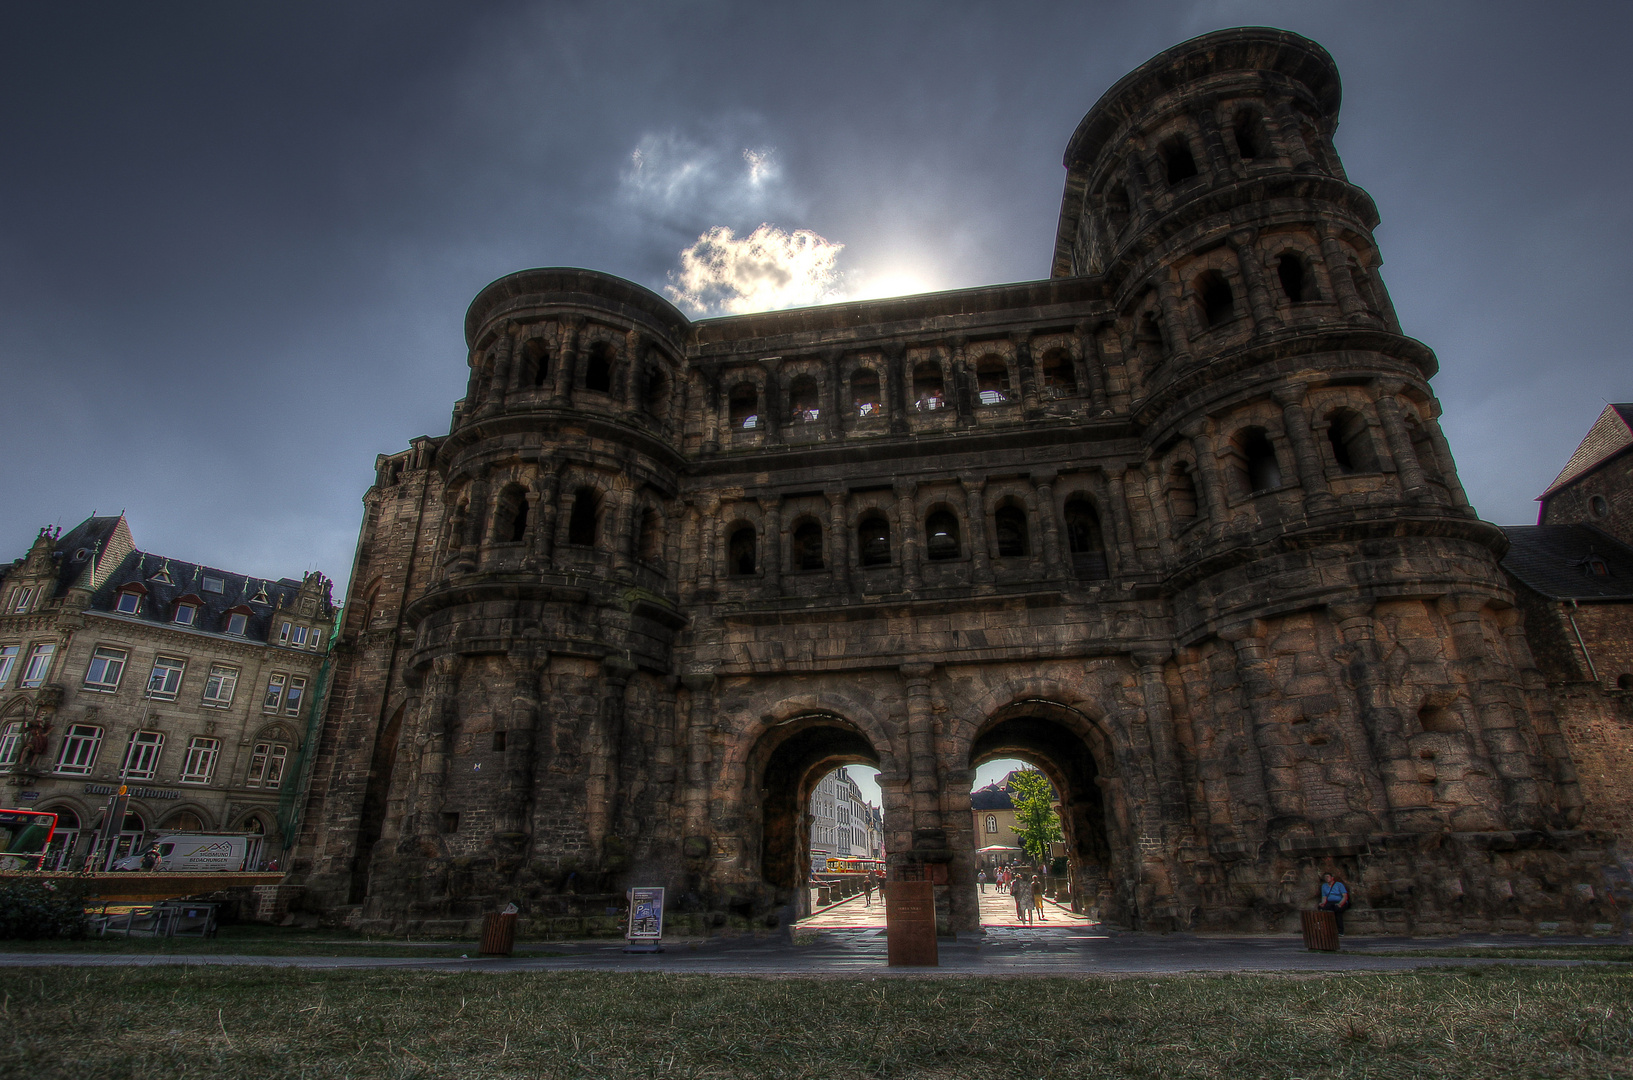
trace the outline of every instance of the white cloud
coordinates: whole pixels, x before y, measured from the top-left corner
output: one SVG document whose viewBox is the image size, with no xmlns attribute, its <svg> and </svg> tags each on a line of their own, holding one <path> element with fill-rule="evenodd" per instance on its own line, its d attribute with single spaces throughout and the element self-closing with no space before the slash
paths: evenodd
<svg viewBox="0 0 1633 1080">
<path fill-rule="evenodd" d="M 646 134 L 630 154 L 629 165 L 620 176 L 620 194 L 623 200 L 645 214 L 695 227 L 707 221 L 755 219 L 792 208 L 792 201 L 782 182 L 783 175 L 773 146 L 746 146 L 740 133 L 728 131 L 700 138 L 673 131 Z"/>
<path fill-rule="evenodd" d="M 833 243 L 810 230 L 788 231 L 763 223 L 746 237 L 738 238 L 729 226 L 713 226 L 680 253 L 680 270 L 670 273 L 670 284 L 664 289 L 672 299 L 699 314 L 737 314 L 835 302 L 844 299 L 843 275 L 835 265 L 844 245 Z"/>
</svg>

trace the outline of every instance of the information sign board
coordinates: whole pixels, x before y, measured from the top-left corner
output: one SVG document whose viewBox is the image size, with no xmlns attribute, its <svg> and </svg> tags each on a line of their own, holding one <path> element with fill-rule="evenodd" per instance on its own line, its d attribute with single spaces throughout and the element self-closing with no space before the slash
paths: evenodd
<svg viewBox="0 0 1633 1080">
<path fill-rule="evenodd" d="M 647 946 L 641 951 L 655 951 L 662 935 L 665 890 L 660 887 L 643 887 L 630 889 L 630 913 L 626 938 L 631 946 Z"/>
</svg>

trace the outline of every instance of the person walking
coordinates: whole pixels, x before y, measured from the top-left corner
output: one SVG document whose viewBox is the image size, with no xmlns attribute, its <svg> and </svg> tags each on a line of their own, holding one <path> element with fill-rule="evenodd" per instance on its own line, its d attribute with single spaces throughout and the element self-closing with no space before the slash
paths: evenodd
<svg viewBox="0 0 1633 1080">
<path fill-rule="evenodd" d="M 1030 893 L 1024 889 L 1024 885 L 1019 876 L 1011 877 L 1009 885 L 1009 891 L 1014 899 L 1017 921 L 1024 924 L 1030 923 Z"/>
<path fill-rule="evenodd" d="M 1347 887 L 1334 873 L 1328 872 L 1323 875 L 1320 891 L 1321 901 L 1318 910 L 1332 911 L 1338 935 L 1344 935 L 1343 912 L 1350 902 Z"/>
<path fill-rule="evenodd" d="M 979 870 L 977 876 L 979 891 L 984 894 L 987 881 L 987 877 L 984 870 Z"/>
<path fill-rule="evenodd" d="M 865 900 L 865 907 L 870 908 L 875 886 L 875 882 L 871 872 L 864 878 L 863 885 L 863 889 Z"/>
<path fill-rule="evenodd" d="M 1041 877 L 1033 875 L 1031 879 L 1029 888 L 1031 903 L 1039 920 L 1046 920 L 1043 910 L 1043 903 L 1045 887 Z"/>
</svg>

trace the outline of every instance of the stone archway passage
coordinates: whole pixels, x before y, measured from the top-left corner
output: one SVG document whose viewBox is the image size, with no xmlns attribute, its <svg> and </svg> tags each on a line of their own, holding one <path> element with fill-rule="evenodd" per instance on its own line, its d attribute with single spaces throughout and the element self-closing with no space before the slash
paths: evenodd
<svg viewBox="0 0 1633 1080">
<path fill-rule="evenodd" d="M 1061 804 L 1061 825 L 1067 851 L 1068 875 L 1075 905 L 1081 911 L 1098 910 L 1102 921 L 1121 921 L 1124 911 L 1127 863 L 1113 845 L 1107 810 L 1108 774 L 1102 771 L 1094 746 L 1104 741 L 1098 728 L 1083 714 L 1052 702 L 1020 702 L 997 712 L 980 730 L 971 745 L 970 768 L 999 758 L 1016 758 L 1036 766 L 1049 779 Z"/>
<path fill-rule="evenodd" d="M 833 714 L 815 713 L 798 716 L 766 731 L 751 757 L 750 784 L 757 783 L 760 794 L 759 847 L 760 874 L 779 906 L 793 904 L 792 918 L 809 914 L 805 884 L 810 874 L 809 821 L 808 806 L 813 788 L 830 770 L 855 763 L 879 768 L 880 756 L 866 736 L 851 723 Z"/>
</svg>

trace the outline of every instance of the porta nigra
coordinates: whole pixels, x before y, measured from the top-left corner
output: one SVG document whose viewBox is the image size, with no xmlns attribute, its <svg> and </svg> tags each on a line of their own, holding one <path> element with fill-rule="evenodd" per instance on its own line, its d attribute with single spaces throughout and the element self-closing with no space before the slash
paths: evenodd
<svg viewBox="0 0 1633 1080">
<path fill-rule="evenodd" d="M 1507 541 L 1469 507 L 1437 419 L 1434 352 L 1401 331 L 1379 275 L 1375 206 L 1334 153 L 1340 77 L 1323 48 L 1287 31 L 1238 28 L 1177 45 L 1120 80 L 1088 113 L 1066 144 L 1064 197 L 1048 280 L 691 322 L 660 296 L 619 278 L 579 269 L 520 270 L 484 288 L 465 316 L 470 383 L 447 432 L 380 459 L 370 488 L 311 796 L 292 869 L 306 909 L 383 931 L 458 930 L 511 901 L 539 933 L 610 931 L 625 887 L 663 884 L 682 927 L 774 927 L 804 913 L 808 795 L 825 772 L 851 762 L 879 768 L 890 874 L 935 882 L 944 933 L 978 926 L 969 792 L 976 765 L 1019 756 L 1044 769 L 1062 800 L 1074 901 L 1131 928 L 1285 929 L 1330 867 L 1352 883 L 1355 931 L 1582 928 L 1609 918 L 1600 878 L 1610 838 L 1581 829 L 1581 788 L 1499 561 Z"/>
</svg>

